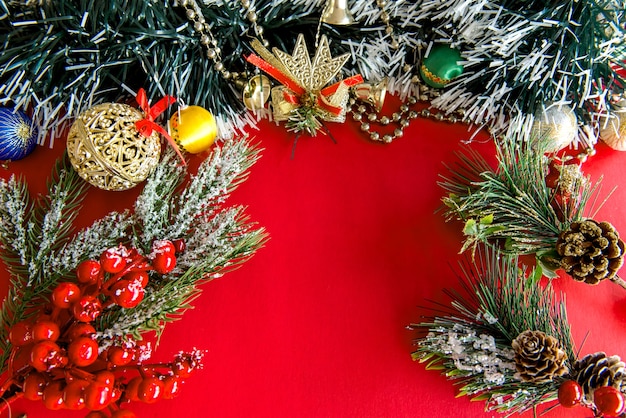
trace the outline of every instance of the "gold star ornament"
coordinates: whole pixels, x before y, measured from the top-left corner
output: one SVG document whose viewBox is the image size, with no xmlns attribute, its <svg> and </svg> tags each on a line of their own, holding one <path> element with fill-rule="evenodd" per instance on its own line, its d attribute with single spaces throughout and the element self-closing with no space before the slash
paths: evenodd
<svg viewBox="0 0 626 418">
<path fill-rule="evenodd" d="M 271 93 L 273 114 L 276 121 L 286 121 L 289 129 L 296 132 L 304 131 L 314 136 L 322 125 L 321 121 L 344 122 L 351 87 L 364 81 L 360 75 L 353 76 L 328 85 L 340 72 L 350 55 L 345 54 L 332 58 L 327 38 L 323 35 L 311 61 L 304 37 L 301 33 L 297 39 L 292 55 L 274 48 L 272 53 L 257 40 L 253 40 L 251 45 L 258 55 L 252 54 L 245 59 L 277 80 L 281 85 L 273 88 Z"/>
</svg>

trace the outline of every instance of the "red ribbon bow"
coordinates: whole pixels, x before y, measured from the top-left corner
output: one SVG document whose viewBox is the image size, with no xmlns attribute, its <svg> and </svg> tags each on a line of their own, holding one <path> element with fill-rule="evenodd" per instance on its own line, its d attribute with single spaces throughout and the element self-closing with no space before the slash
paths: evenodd
<svg viewBox="0 0 626 418">
<path fill-rule="evenodd" d="M 155 122 L 155 119 L 160 115 L 172 104 L 176 102 L 176 98 L 167 95 L 160 99 L 155 105 L 151 107 L 148 100 L 146 92 L 142 87 L 137 91 L 136 100 L 140 107 L 144 113 L 144 119 L 135 122 L 136 130 L 145 137 L 149 137 L 155 131 L 164 136 L 173 148 L 180 158 L 184 165 L 186 165 L 185 160 L 179 149 L 177 144 L 164 128 Z"/>
<path fill-rule="evenodd" d="M 275 67 L 255 54 L 252 54 L 246 57 L 246 60 L 257 67 L 270 75 L 290 90 L 290 92 L 284 92 L 285 100 L 293 104 L 302 103 L 302 97 L 308 94 L 307 90 L 298 83 L 290 78 L 285 74 Z M 356 75 L 340 81 L 324 88 L 318 92 L 312 92 L 315 94 L 316 106 L 338 117 L 343 111 L 343 107 L 333 105 L 328 101 L 327 96 L 334 94 L 342 83 L 349 87 L 363 82 L 362 75 Z"/>
</svg>

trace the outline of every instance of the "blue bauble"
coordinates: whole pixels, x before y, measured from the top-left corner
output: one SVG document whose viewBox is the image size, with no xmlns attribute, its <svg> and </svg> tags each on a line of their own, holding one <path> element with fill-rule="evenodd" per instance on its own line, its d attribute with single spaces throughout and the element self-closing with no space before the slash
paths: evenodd
<svg viewBox="0 0 626 418">
<path fill-rule="evenodd" d="M 0 160 L 18 160 L 24 158 L 33 151 L 37 144 L 38 131 L 33 125 L 32 120 L 23 112 L 8 108 L 0 107 Z"/>
</svg>

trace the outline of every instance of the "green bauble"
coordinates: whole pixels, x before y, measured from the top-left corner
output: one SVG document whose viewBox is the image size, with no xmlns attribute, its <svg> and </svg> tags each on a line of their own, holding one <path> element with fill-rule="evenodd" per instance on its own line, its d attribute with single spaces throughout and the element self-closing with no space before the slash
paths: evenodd
<svg viewBox="0 0 626 418">
<path fill-rule="evenodd" d="M 459 50 L 453 48 L 448 45 L 438 45 L 433 47 L 427 57 L 425 57 L 420 67 L 420 73 L 424 82 L 431 87 L 439 88 L 443 88 L 455 78 L 461 75 L 464 69 L 459 63 L 461 60 L 461 54 Z"/>
</svg>

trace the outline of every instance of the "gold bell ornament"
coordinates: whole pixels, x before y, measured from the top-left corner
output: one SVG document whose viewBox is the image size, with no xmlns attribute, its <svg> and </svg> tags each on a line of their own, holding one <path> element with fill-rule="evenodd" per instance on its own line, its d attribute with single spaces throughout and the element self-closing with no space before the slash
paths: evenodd
<svg viewBox="0 0 626 418">
<path fill-rule="evenodd" d="M 349 10 L 347 0 L 327 0 L 327 2 L 321 16 L 321 22 L 331 25 L 335 25 L 342 26 L 354 24 L 355 21 Z"/>
<path fill-rule="evenodd" d="M 214 142 L 218 131 L 217 124 L 214 116 L 203 107 L 192 105 L 183 107 L 173 114 L 170 120 L 170 129 L 173 140 L 185 150 L 190 153 L 197 154 L 209 149 Z"/>
<path fill-rule="evenodd" d="M 386 77 L 377 84 L 364 83 L 358 84 L 352 88 L 352 92 L 356 99 L 369 104 L 378 112 L 380 112 L 384 104 L 387 88 L 388 78 Z"/>
<path fill-rule="evenodd" d="M 536 137 L 535 141 L 541 141 L 541 148 L 547 153 L 551 153 L 556 152 L 572 144 L 577 135 L 578 129 L 578 124 L 576 116 L 572 108 L 567 105 L 549 105 L 535 114 L 535 120 L 533 124 L 533 129 L 536 133 Z"/>
<path fill-rule="evenodd" d="M 600 132 L 600 137 L 610 148 L 620 151 L 626 151 L 626 99 L 616 106 L 616 110 L 609 115 L 608 120 L 601 121 Z"/>
<path fill-rule="evenodd" d="M 271 96 L 271 81 L 266 75 L 258 74 L 248 80 L 238 83 L 239 88 L 242 90 L 242 100 L 247 109 L 254 111 L 264 108 L 265 104 Z"/>
</svg>

